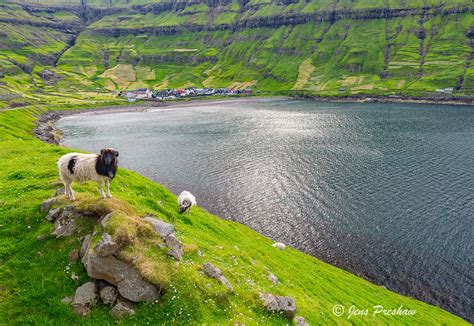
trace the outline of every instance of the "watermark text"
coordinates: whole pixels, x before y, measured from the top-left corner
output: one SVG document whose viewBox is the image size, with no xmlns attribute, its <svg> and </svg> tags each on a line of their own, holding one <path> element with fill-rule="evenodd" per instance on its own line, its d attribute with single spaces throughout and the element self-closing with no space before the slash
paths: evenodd
<svg viewBox="0 0 474 326">
<path fill-rule="evenodd" d="M 333 306 L 332 311 L 335 316 L 342 317 L 346 317 L 348 320 L 355 316 L 375 316 L 379 315 L 390 316 L 412 316 L 416 314 L 416 310 L 406 308 L 401 305 L 395 308 L 387 308 L 381 305 L 375 305 L 369 308 L 359 308 L 354 305 L 348 306 L 337 304 Z"/>
</svg>

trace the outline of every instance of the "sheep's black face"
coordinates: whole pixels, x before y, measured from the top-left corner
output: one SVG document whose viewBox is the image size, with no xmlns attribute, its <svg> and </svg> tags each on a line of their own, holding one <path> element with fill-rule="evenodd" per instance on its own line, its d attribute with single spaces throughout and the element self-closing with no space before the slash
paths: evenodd
<svg viewBox="0 0 474 326">
<path fill-rule="evenodd" d="M 106 148 L 101 150 L 100 154 L 97 159 L 96 165 L 96 169 L 97 173 L 103 176 L 109 177 L 110 179 L 114 179 L 118 166 L 118 161 L 117 157 L 119 156 L 119 152 L 110 148 Z"/>
<path fill-rule="evenodd" d="M 190 200 L 186 199 L 184 199 L 180 207 L 180 213 L 182 213 L 186 211 L 191 207 L 191 203 Z"/>
<path fill-rule="evenodd" d="M 108 149 L 102 149 L 101 151 L 101 155 L 103 162 L 107 165 L 112 165 L 116 166 L 117 160 L 116 158 L 119 156 L 119 152 L 110 148 L 106 148 Z"/>
</svg>

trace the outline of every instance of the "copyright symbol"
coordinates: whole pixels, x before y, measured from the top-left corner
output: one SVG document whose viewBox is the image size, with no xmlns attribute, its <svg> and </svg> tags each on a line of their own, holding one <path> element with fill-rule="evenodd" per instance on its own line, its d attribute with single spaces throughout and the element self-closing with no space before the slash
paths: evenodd
<svg viewBox="0 0 474 326">
<path fill-rule="evenodd" d="M 339 317 L 343 315 L 344 314 L 344 310 L 345 310 L 343 305 L 334 305 L 332 310 L 334 315 Z"/>
</svg>

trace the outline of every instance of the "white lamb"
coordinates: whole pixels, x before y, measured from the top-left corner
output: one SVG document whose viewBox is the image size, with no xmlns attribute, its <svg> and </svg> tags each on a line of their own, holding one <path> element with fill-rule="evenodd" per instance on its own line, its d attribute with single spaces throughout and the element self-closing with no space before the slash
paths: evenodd
<svg viewBox="0 0 474 326">
<path fill-rule="evenodd" d="M 106 189 L 106 196 L 110 198 L 112 197 L 110 190 L 110 182 L 115 176 L 118 166 L 118 160 L 119 152 L 110 148 L 100 150 L 100 154 L 92 154 L 70 153 L 63 156 L 57 162 L 60 178 L 64 184 L 65 194 L 69 199 L 73 201 L 75 200 L 75 196 L 71 186 L 73 180 L 74 181 L 81 183 L 89 181 L 98 181 L 101 197 L 106 198 L 103 189 L 103 182 L 105 179 Z"/>
<path fill-rule="evenodd" d="M 196 205 L 196 200 L 194 196 L 189 192 L 188 191 L 184 191 L 179 195 L 178 199 L 178 203 L 180 207 L 180 213 L 182 213 L 188 211 L 192 206 Z"/>
<path fill-rule="evenodd" d="M 286 245 L 282 243 L 278 242 L 277 242 L 272 245 L 272 246 L 280 250 L 284 250 L 286 247 Z"/>
</svg>

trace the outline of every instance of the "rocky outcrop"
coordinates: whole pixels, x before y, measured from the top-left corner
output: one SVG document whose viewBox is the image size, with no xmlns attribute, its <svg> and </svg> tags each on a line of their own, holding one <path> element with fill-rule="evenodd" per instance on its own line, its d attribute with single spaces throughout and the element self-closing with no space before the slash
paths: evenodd
<svg viewBox="0 0 474 326">
<path fill-rule="evenodd" d="M 34 27 L 45 27 L 60 31 L 64 33 L 70 34 L 74 34 L 79 32 L 84 27 L 79 24 L 70 23 L 72 24 L 41 21 L 36 21 L 20 19 L 12 18 L 1 17 L 0 20 L 1 23 L 6 23 L 22 25 L 28 25 Z"/>
<path fill-rule="evenodd" d="M 58 131 L 54 127 L 54 123 L 61 117 L 56 113 L 48 113 L 39 117 L 35 123 L 37 127 L 33 131 L 36 137 L 41 140 L 47 143 L 58 145 L 60 140 L 57 137 Z"/>
<path fill-rule="evenodd" d="M 125 299 L 135 302 L 154 302 L 158 299 L 159 291 L 154 285 L 144 280 L 133 265 L 119 259 L 115 256 L 125 243 L 116 240 L 106 232 L 107 223 L 114 215 L 108 214 L 99 221 L 103 231 L 102 237 L 98 242 L 93 240 L 97 231 L 83 237 L 80 251 L 74 249 L 69 256 L 69 260 L 74 263 L 81 255 L 83 264 L 89 277 L 98 280 L 103 280 L 116 287 L 104 287 L 100 292 L 102 300 L 107 304 L 112 304 L 116 302 L 118 293 Z M 54 228 L 51 234 L 57 237 L 66 237 L 75 233 L 77 229 L 76 219 L 93 217 L 97 220 L 96 213 L 80 210 L 72 205 L 62 207 L 52 208 L 57 199 L 49 199 L 41 204 L 42 211 L 49 210 L 46 219 L 54 223 Z M 171 255 L 180 260 L 183 254 L 181 244 L 174 234 L 174 227 L 162 221 L 154 220 L 160 234 L 166 235 L 165 239 Z M 92 291 L 92 283 L 88 283 L 82 287 L 78 288 L 73 305 L 75 311 L 79 314 L 87 314 L 92 302 L 92 292 L 97 292 L 96 288 Z M 115 310 L 122 310 L 120 306 Z"/>
<path fill-rule="evenodd" d="M 223 284 L 232 292 L 234 292 L 234 289 L 232 285 L 227 279 L 228 278 L 224 277 L 222 271 L 209 262 L 208 262 L 203 265 L 204 272 L 207 276 L 215 279 L 219 281 Z"/>
<path fill-rule="evenodd" d="M 474 13 L 474 9 L 467 7 L 460 7 L 445 9 L 443 7 L 435 6 L 430 7 L 426 6 L 421 8 L 377 8 L 355 9 L 345 9 L 321 11 L 309 14 L 280 14 L 255 18 L 250 18 L 244 19 L 233 24 L 222 24 L 218 25 L 204 24 L 185 24 L 177 26 L 150 26 L 139 28 L 92 28 L 88 30 L 92 33 L 115 37 L 130 35 L 139 35 L 143 34 L 152 35 L 172 35 L 179 34 L 185 31 L 198 32 L 203 31 L 226 30 L 238 30 L 248 28 L 278 28 L 282 26 L 295 25 L 311 22 L 316 23 L 326 22 L 333 23 L 341 19 L 354 20 L 391 19 L 401 17 L 425 15 L 430 16 L 441 15 L 460 14 L 468 12 Z"/>
<path fill-rule="evenodd" d="M 294 299 L 290 297 L 277 296 L 272 294 L 265 294 L 261 293 L 260 297 L 263 302 L 264 308 L 269 311 L 275 313 L 279 313 L 291 320 L 295 317 L 296 311 L 296 305 Z"/>
<path fill-rule="evenodd" d="M 102 256 L 96 253 L 88 247 L 82 261 L 90 278 L 104 280 L 117 287 L 118 292 L 125 298 L 131 301 L 136 302 L 146 301 L 147 302 L 155 302 L 158 298 L 159 294 L 156 287 L 143 279 L 132 265 L 118 259 L 111 254 L 108 256 Z"/>
<path fill-rule="evenodd" d="M 158 219 L 154 215 L 148 214 L 143 222 L 140 217 L 126 216 L 126 220 L 122 222 L 127 225 L 114 226 L 113 230 L 109 230 L 114 236 L 107 232 L 108 224 L 116 215 L 115 211 L 105 214 L 101 205 L 100 209 L 93 204 L 88 208 L 81 206 L 81 204 L 62 206 L 63 199 L 55 197 L 45 201 L 39 206 L 43 212 L 47 212 L 46 219 L 54 224 L 52 235 L 59 237 L 64 237 L 81 232 L 86 228 L 94 227 L 93 232 L 81 237 L 81 248 L 71 250 L 68 257 L 70 263 L 75 263 L 81 256 L 81 261 L 91 281 L 81 286 L 77 290 L 71 305 L 74 311 L 81 316 L 88 314 L 93 306 L 97 303 L 99 297 L 104 304 L 111 306 L 110 314 L 117 318 L 135 314 L 132 302 L 141 302 L 156 303 L 161 292 L 161 286 L 152 284 L 143 278 L 133 264 L 121 259 L 120 250 L 127 245 L 133 245 L 134 241 L 141 241 L 137 238 L 129 238 L 125 235 L 117 236 L 125 229 L 133 228 L 141 236 L 148 235 L 155 245 L 167 248 L 168 254 L 181 261 L 184 253 L 181 243 L 175 235 L 175 229 L 173 225 Z M 146 224 L 149 223 L 158 236 L 150 234 L 150 227 Z M 81 219 L 85 219 L 96 224 L 78 222 Z M 71 278 L 76 281 L 79 277 L 73 272 Z M 120 211 L 120 215 L 125 213 Z"/>
</svg>

